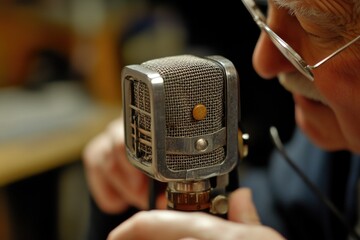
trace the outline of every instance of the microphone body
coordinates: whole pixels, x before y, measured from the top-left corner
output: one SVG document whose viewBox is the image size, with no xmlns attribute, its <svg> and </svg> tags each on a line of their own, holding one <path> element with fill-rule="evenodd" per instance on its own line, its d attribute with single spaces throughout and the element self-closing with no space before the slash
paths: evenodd
<svg viewBox="0 0 360 240">
<path fill-rule="evenodd" d="M 230 61 L 221 56 L 216 56 L 199 57 L 191 55 L 178 55 L 151 60 L 138 65 L 125 66 L 122 72 L 122 88 L 126 150 L 128 158 L 131 163 L 153 179 L 168 183 L 167 191 L 168 208 L 187 211 L 227 211 L 223 196 L 225 188 L 228 184 L 228 175 L 236 166 L 239 159 L 238 138 L 239 103 L 239 84 L 238 75 L 234 66 Z"/>
</svg>

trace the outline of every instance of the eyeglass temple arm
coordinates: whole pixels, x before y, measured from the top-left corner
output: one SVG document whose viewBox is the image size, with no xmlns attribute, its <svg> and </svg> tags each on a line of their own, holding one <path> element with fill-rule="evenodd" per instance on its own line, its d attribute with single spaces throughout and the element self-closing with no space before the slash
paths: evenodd
<svg viewBox="0 0 360 240">
<path fill-rule="evenodd" d="M 247 9 L 248 11 L 252 16 L 255 22 L 261 27 L 262 27 L 262 24 L 260 23 L 264 23 L 266 20 L 266 19 L 263 13 L 256 4 L 254 0 L 242 0 L 242 1 L 244 5 Z"/>
<path fill-rule="evenodd" d="M 314 65 L 308 65 L 307 68 L 312 69 L 314 69 L 318 67 L 327 61 L 331 58 L 333 57 L 348 47 L 355 42 L 360 39 L 360 35 L 358 36 L 354 39 L 345 45 L 334 52 L 330 55 Z"/>
</svg>

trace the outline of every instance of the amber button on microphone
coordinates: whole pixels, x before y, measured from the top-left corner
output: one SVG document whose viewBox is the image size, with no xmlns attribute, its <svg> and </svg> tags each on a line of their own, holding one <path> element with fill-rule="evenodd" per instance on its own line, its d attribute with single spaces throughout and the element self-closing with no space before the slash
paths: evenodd
<svg viewBox="0 0 360 240">
<path fill-rule="evenodd" d="M 194 118 L 194 119 L 198 120 L 202 120 L 205 119 L 207 113 L 207 109 L 206 109 L 205 105 L 201 104 L 197 104 L 193 109 L 192 113 Z"/>
</svg>

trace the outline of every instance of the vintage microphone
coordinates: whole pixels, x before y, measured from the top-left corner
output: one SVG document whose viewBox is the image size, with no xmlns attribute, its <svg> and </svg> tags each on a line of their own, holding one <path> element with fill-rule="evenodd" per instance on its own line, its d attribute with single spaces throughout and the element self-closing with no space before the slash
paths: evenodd
<svg viewBox="0 0 360 240">
<path fill-rule="evenodd" d="M 239 114 L 239 81 L 237 72 L 232 62 L 221 56 L 198 57 L 193 55 L 178 55 L 151 60 L 138 65 L 125 66 L 122 72 L 122 88 L 126 150 L 129 161 L 153 179 L 167 183 L 166 195 L 168 208 L 183 211 L 204 211 L 221 215 L 227 213 L 227 203 L 226 192 L 229 185 L 229 175 L 236 170 L 237 162 L 246 155 L 247 146 L 244 142 L 247 135 L 238 130 Z"/>
</svg>

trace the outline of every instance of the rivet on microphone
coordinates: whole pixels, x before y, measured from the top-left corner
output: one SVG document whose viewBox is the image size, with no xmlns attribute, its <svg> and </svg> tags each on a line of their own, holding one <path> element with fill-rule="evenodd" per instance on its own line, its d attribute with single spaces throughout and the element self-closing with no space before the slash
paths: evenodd
<svg viewBox="0 0 360 240">
<path fill-rule="evenodd" d="M 205 119 L 205 118 L 207 114 L 207 110 L 205 105 L 201 104 L 197 104 L 193 109 L 192 113 L 195 120 L 201 120 Z"/>
<path fill-rule="evenodd" d="M 203 151 L 207 149 L 208 145 L 208 141 L 202 138 L 201 138 L 197 140 L 195 144 L 195 146 L 196 150 L 201 151 Z"/>
</svg>

